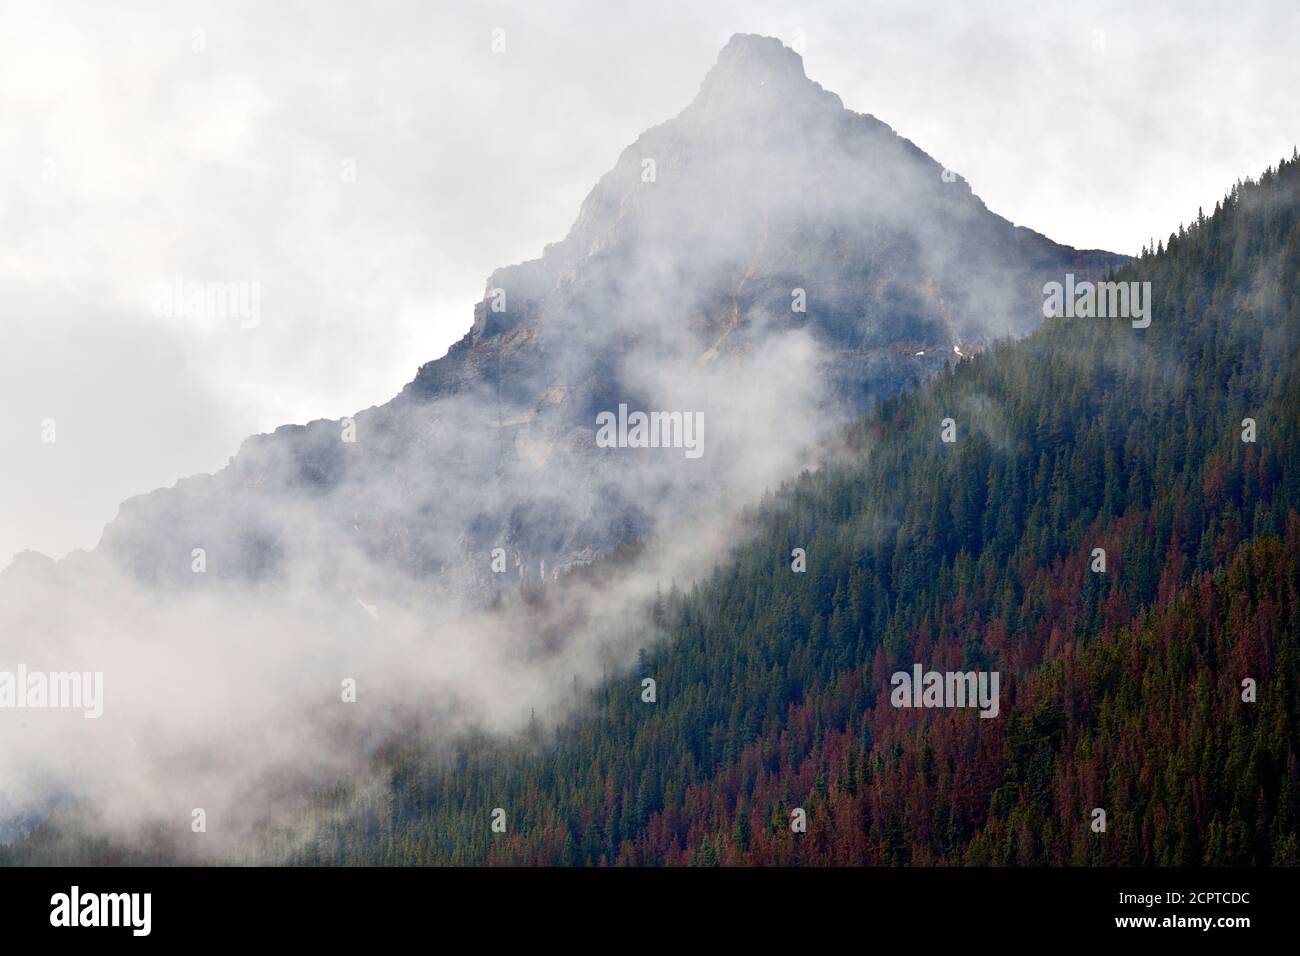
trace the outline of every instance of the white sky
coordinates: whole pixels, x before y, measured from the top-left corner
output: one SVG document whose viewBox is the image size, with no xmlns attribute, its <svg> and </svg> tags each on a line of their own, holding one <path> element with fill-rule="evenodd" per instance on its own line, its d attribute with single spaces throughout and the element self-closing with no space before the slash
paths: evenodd
<svg viewBox="0 0 1300 956">
<path fill-rule="evenodd" d="M 527 2 L 513 3 L 276 2 L 0 3 L 0 566 L 23 547 L 57 555 L 93 544 L 123 498 L 222 466 L 247 434 L 380 404 L 463 334 L 491 269 L 534 256 L 566 232 L 584 195 L 639 132 L 681 111 L 732 32 L 760 32 L 790 40 L 802 29 L 807 73 L 855 110 L 874 114 L 967 179 L 992 210 L 1065 243 L 1131 253 L 1212 205 L 1232 183 L 1278 161 L 1300 138 L 1300 5 L 1296 1 L 1216 3 L 949 2 Z M 191 280 L 260 282 L 261 325 L 156 316 L 152 289 L 180 274 Z M 505 29 L 506 52 L 491 52 L 492 29 Z M 40 441 L 44 419 L 55 419 L 56 442 Z M 356 161 L 356 182 L 343 182 L 343 161 Z"/>
</svg>

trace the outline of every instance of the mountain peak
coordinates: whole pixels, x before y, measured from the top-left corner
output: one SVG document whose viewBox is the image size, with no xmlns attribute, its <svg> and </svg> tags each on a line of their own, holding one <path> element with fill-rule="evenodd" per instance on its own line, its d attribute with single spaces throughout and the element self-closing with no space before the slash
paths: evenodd
<svg viewBox="0 0 1300 956">
<path fill-rule="evenodd" d="M 776 38 L 752 34 L 737 34 L 733 35 L 720 52 L 717 63 L 711 75 L 741 75 L 757 79 L 787 77 L 806 78 L 801 56 Z"/>
<path fill-rule="evenodd" d="M 493 271 L 469 332 L 442 358 L 423 366 L 399 401 L 360 413 L 353 422 L 369 440 L 344 444 L 334 422 L 287 427 L 245 444 L 231 467 L 211 481 L 183 484 L 124 509 L 103 537 L 103 550 L 142 579 L 194 583 L 188 561 L 177 560 L 174 541 L 203 541 L 210 554 L 234 555 L 224 572 L 232 579 L 263 580 L 313 560 L 275 495 L 303 496 L 347 542 L 385 565 L 479 599 L 529 580 L 523 574 L 497 575 L 482 556 L 508 545 L 519 569 L 565 568 L 651 535 L 661 522 L 679 521 L 676 501 L 695 503 L 759 481 L 748 467 L 785 468 L 785 451 L 748 452 L 774 443 L 745 403 L 773 401 L 789 421 L 806 421 L 814 438 L 989 340 L 1024 333 L 1042 320 L 1042 285 L 1068 271 L 1096 279 L 1104 264 L 997 217 L 922 150 L 873 117 L 846 110 L 838 97 L 805 75 L 801 56 L 774 38 L 741 34 L 728 41 L 687 109 L 638 136 L 588 194 L 569 233 L 538 258 Z M 711 460 L 730 463 L 701 474 L 685 457 L 607 455 L 597 440 L 598 417 L 621 406 L 709 411 Z"/>
<path fill-rule="evenodd" d="M 744 112 L 753 107 L 768 107 L 779 103 L 785 107 L 805 108 L 817 99 L 837 108 L 843 107 L 839 98 L 807 78 L 801 56 L 775 38 L 751 34 L 735 34 L 722 49 L 714 66 L 705 77 L 695 104 L 701 113 Z"/>
</svg>

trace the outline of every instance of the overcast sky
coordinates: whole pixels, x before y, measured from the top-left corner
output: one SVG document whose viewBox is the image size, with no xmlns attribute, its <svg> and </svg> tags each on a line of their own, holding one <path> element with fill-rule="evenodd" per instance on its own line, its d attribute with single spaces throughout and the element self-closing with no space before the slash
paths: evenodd
<svg viewBox="0 0 1300 956">
<path fill-rule="evenodd" d="M 529 258 L 565 234 L 584 195 L 639 132 L 681 111 L 732 32 L 757 32 L 802 42 L 807 73 L 857 111 L 874 114 L 967 179 L 992 210 L 1068 244 L 1132 253 L 1291 151 L 1300 135 L 1300 5 L 1293 0 L 1236 3 L 932 2 L 526 2 L 512 3 L 280 2 L 0 3 L 0 500 L 0 566 L 25 547 L 57 556 L 95 543 L 122 499 L 225 464 L 247 434 L 381 404 L 464 333 L 492 268 Z M 259 323 L 159 314 L 155 289 L 176 278 L 258 283 Z"/>
</svg>

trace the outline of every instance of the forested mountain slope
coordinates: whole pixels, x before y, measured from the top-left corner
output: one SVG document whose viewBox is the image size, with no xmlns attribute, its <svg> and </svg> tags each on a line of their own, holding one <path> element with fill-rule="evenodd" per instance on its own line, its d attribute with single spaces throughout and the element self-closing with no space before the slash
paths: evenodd
<svg viewBox="0 0 1300 956">
<path fill-rule="evenodd" d="M 538 725 L 524 742 L 477 736 L 431 753 L 413 737 L 377 761 L 388 785 L 320 793 L 304 815 L 316 834 L 305 845 L 295 825 L 271 843 L 276 856 L 309 864 L 1300 864 L 1300 647 L 1300 469 L 1300 161 L 1294 158 L 1235 188 L 1218 208 L 1123 268 L 1116 279 L 1152 283 L 1152 324 L 1143 330 L 1124 319 L 1049 319 L 1029 338 L 985 351 L 884 404 L 850 429 L 843 451 L 756 506 L 734 558 L 688 592 L 665 592 L 653 612 L 666 638 L 645 648 L 635 669 L 588 690 L 575 716 L 555 728 Z M 890 705 L 890 674 L 919 664 L 938 671 L 997 671 L 1001 678 L 998 716 L 986 720 L 974 709 L 902 709 Z M 52 823 L 4 853 L 11 863 L 66 858 L 120 863 L 125 856 Z M 791 832 L 793 809 L 805 811 L 807 832 Z M 792 570 L 794 548 L 806 551 L 806 572 Z M 643 700 L 643 679 L 655 680 L 656 701 Z M 956 441 L 943 442 L 943 419 L 953 419 Z M 616 560 L 581 573 L 618 573 Z M 1096 810 L 1106 812 L 1105 832 L 1093 830 Z"/>
<path fill-rule="evenodd" d="M 1218 208 L 1125 267 L 1116 278 L 1150 282 L 1155 304 L 1149 329 L 1118 319 L 1051 319 L 1031 338 L 985 352 L 883 406 L 852 429 L 850 458 L 803 477 L 755 510 L 753 534 L 731 563 L 688 594 L 666 594 L 655 611 L 671 638 L 646 650 L 635 671 L 594 691 L 583 715 L 524 746 L 470 741 L 452 758 L 393 757 L 391 793 L 331 825 L 302 857 L 307 862 L 625 864 L 750 863 L 1299 864 L 1297 606 L 1300 595 L 1300 367 L 1300 165 L 1295 158 L 1236 188 Z M 976 711 L 892 708 L 889 675 L 917 663 L 939 670 L 993 670 L 1002 674 L 1000 716 L 982 720 Z M 807 833 L 791 833 L 790 810 L 805 809 Z M 792 572 L 792 549 L 806 549 L 807 572 Z M 642 702 L 642 678 L 656 680 L 657 702 Z M 957 441 L 941 442 L 942 419 L 955 420 Z M 1092 571 L 1093 548 L 1106 549 L 1106 571 Z M 496 807 L 505 810 L 506 833 L 489 828 Z M 1106 811 L 1106 832 L 1093 832 L 1093 810 Z M 1255 420 L 1256 441 L 1242 441 L 1245 418 Z"/>
</svg>

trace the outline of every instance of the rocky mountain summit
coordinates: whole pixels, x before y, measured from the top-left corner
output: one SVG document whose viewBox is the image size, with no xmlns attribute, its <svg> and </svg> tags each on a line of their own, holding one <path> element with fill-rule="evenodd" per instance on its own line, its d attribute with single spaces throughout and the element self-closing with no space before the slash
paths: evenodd
<svg viewBox="0 0 1300 956">
<path fill-rule="evenodd" d="M 992 213 L 963 181 L 880 120 L 845 109 L 839 97 L 807 78 L 800 57 L 775 39 L 738 34 L 726 45 L 689 107 L 633 142 L 586 198 L 569 233 L 534 260 L 500 269 L 491 275 L 469 331 L 444 357 L 424 365 L 397 398 L 343 421 L 318 421 L 249 438 L 225 470 L 127 501 L 104 535 L 98 552 L 144 581 L 187 583 L 199 547 L 210 574 L 245 582 L 272 579 L 308 565 L 323 586 L 382 568 L 481 597 L 559 572 L 649 533 L 720 497 L 749 495 L 801 463 L 800 450 L 870 404 L 999 337 L 1023 335 L 1041 321 L 1042 284 L 1067 272 L 1094 278 L 1125 259 L 1115 254 L 1071 249 Z M 599 447 L 596 417 L 620 408 L 703 414 L 705 452 L 694 460 L 673 448 Z"/>
</svg>

